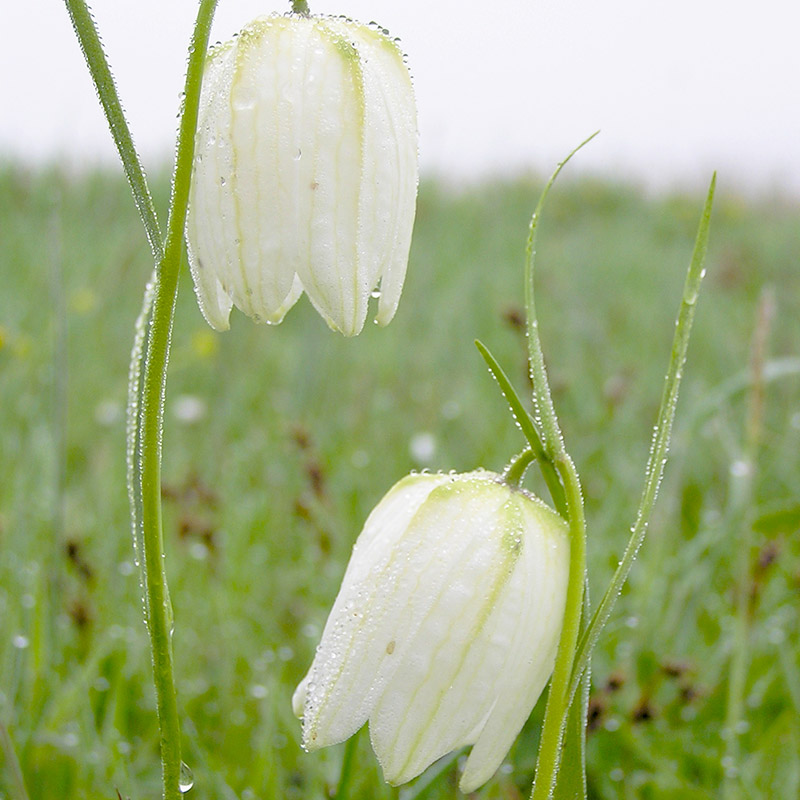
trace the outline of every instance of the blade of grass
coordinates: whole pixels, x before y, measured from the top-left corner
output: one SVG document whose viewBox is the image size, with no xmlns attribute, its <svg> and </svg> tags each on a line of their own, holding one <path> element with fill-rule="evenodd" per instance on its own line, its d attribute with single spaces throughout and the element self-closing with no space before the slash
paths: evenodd
<svg viewBox="0 0 800 800">
<path fill-rule="evenodd" d="M 0 750 L 4 755 L 4 759 L 6 763 L 6 773 L 8 777 L 8 783 L 11 800 L 29 800 L 29 795 L 26 786 L 17 754 L 12 740 L 8 730 L 4 724 L 0 721 Z"/>
<path fill-rule="evenodd" d="M 485 345 L 477 339 L 475 344 L 509 405 L 512 415 L 529 444 L 532 452 L 537 461 L 557 511 L 566 518 L 566 502 L 563 487 L 553 464 L 545 452 L 536 426 L 529 413 L 525 410 L 521 401 L 505 372 Z"/>
<path fill-rule="evenodd" d="M 737 469 L 731 469 L 727 515 L 729 531 L 738 530 L 738 540 L 736 544 L 736 573 L 734 580 L 735 620 L 733 644 L 731 653 L 725 725 L 725 756 L 723 762 L 723 797 L 729 800 L 742 796 L 743 790 L 738 769 L 740 754 L 740 726 L 744 712 L 744 696 L 748 670 L 753 622 L 751 556 L 753 533 L 753 488 L 757 473 L 758 457 L 762 437 L 765 390 L 763 377 L 768 335 L 774 315 L 774 294 L 766 289 L 760 298 L 752 341 L 750 365 L 751 379 L 748 397 L 748 410 L 744 445 Z"/>
<path fill-rule="evenodd" d="M 360 737 L 357 734 L 350 737 L 345 744 L 340 775 L 337 787 L 334 796 L 334 800 L 346 800 L 348 793 L 351 775 L 352 776 L 356 753 L 358 748 L 358 741 Z"/>
<path fill-rule="evenodd" d="M 440 759 L 432 765 L 415 781 L 411 787 L 400 789 L 398 796 L 399 800 L 419 800 L 427 795 L 435 788 L 439 788 L 444 779 L 456 768 L 458 761 L 463 755 L 463 749 L 460 749 Z"/>
<path fill-rule="evenodd" d="M 692 256 L 686 278 L 673 341 L 669 366 L 663 389 L 661 402 L 645 474 L 645 481 L 636 518 L 626 549 L 609 586 L 606 591 L 579 643 L 570 684 L 570 697 L 575 692 L 601 632 L 611 614 L 617 598 L 629 574 L 636 555 L 644 540 L 666 463 L 671 432 L 700 286 L 705 273 L 704 265 L 707 249 L 716 178 L 715 173 L 712 178 L 699 225 Z"/>
</svg>

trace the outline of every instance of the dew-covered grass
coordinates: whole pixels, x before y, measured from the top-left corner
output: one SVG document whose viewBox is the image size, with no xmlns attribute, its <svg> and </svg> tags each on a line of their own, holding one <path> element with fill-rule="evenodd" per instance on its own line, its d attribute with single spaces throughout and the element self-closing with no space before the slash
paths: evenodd
<svg viewBox="0 0 800 800">
<path fill-rule="evenodd" d="M 207 798 L 321 798 L 337 783 L 343 747 L 304 754 L 289 699 L 311 658 L 355 537 L 371 507 L 394 482 L 412 469 L 501 469 L 523 444 L 472 340 L 484 340 L 522 390 L 526 382 L 522 313 L 522 265 L 527 222 L 543 182 L 532 179 L 455 189 L 423 181 L 407 286 L 395 321 L 348 341 L 330 332 L 304 299 L 276 329 L 256 326 L 234 311 L 232 331 L 218 336 L 203 322 L 184 271 L 173 340 L 163 445 L 166 561 L 175 616 L 174 644 L 185 759 L 195 774 L 194 797 Z M 741 798 L 796 798 L 800 787 L 800 206 L 787 201 L 751 201 L 727 192 L 721 175 L 707 267 L 678 413 L 671 458 L 651 531 L 594 660 L 588 755 L 591 798 L 719 798 L 726 770 Z M 127 370 L 133 327 L 150 267 L 146 244 L 123 179 L 101 174 L 77 178 L 5 168 L 0 183 L 0 798 L 154 798 L 160 791 L 157 729 L 146 636 L 128 526 L 124 433 Z M 638 499 L 681 289 L 703 200 L 702 194 L 652 198 L 632 187 L 567 178 L 556 186 L 542 221 L 538 263 L 540 327 L 562 427 L 586 489 L 592 595 L 599 597 L 623 549 Z M 362 732 L 349 794 L 353 798 L 456 797 L 457 762 L 401 790 L 387 787 Z M 501 771 L 475 796 L 513 799 L 529 794 L 541 703 Z M 766 286 L 775 292 L 762 383 L 748 381 L 759 297 Z M 734 733 L 727 730 L 729 664 L 743 652 L 746 668 L 741 719 Z M 748 445 L 748 410 L 755 396 L 764 399 L 753 470 L 742 476 Z M 532 473 L 526 485 L 546 494 Z"/>
</svg>

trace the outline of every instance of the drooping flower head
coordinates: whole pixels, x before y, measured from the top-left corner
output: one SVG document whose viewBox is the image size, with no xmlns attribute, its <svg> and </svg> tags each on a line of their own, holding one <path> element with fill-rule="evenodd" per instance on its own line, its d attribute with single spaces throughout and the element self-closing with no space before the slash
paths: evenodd
<svg viewBox="0 0 800 800">
<path fill-rule="evenodd" d="M 368 719 L 373 746 L 389 783 L 398 784 L 411 780 L 437 759 L 462 746 L 473 745 L 460 785 L 464 793 L 476 789 L 494 774 L 521 729 L 552 672 L 564 612 L 569 564 L 567 525 L 558 514 L 532 495 L 507 485 L 494 473 L 480 471 L 461 475 L 419 474 L 408 476 L 394 486 L 371 513 L 357 541 L 312 666 L 293 696 L 294 713 L 303 718 L 303 743 L 310 751 L 351 737 Z"/>
<path fill-rule="evenodd" d="M 370 294 L 381 284 L 376 321 L 386 325 L 395 313 L 405 276 L 414 216 L 418 176 L 416 112 L 410 77 L 398 44 L 379 29 L 339 18 L 311 17 L 292 14 L 255 19 L 232 41 L 214 48 L 208 56 L 201 99 L 194 168 L 186 232 L 190 265 L 201 310 L 212 327 L 227 330 L 232 304 L 257 321 L 278 323 L 304 291 L 331 328 L 354 336 L 363 329 Z"/>
</svg>

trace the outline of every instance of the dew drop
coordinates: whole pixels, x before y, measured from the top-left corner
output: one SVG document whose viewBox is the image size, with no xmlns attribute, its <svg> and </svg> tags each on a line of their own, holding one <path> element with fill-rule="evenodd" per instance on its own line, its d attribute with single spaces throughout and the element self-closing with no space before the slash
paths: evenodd
<svg viewBox="0 0 800 800">
<path fill-rule="evenodd" d="M 179 780 L 179 789 L 181 793 L 185 793 L 192 789 L 194 782 L 194 777 L 191 769 L 181 760 Z"/>
<path fill-rule="evenodd" d="M 751 470 L 750 464 L 744 460 L 740 459 L 733 462 L 730 467 L 730 472 L 733 477 L 749 477 Z"/>
</svg>

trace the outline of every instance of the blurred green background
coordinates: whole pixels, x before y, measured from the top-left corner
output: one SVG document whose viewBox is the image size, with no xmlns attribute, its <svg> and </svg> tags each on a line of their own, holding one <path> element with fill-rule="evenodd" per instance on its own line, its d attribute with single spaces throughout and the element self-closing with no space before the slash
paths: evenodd
<svg viewBox="0 0 800 800">
<path fill-rule="evenodd" d="M 290 714 L 291 692 L 308 667 L 352 545 L 370 508 L 410 469 L 500 469 L 524 444 L 472 341 L 480 337 L 524 393 L 527 369 L 522 323 L 522 264 L 528 221 L 543 181 L 537 178 L 456 187 L 423 181 L 405 293 L 395 320 L 349 341 L 331 333 L 303 299 L 279 328 L 258 327 L 234 310 L 231 332 L 216 335 L 200 317 L 187 271 L 183 272 L 171 357 L 163 459 L 167 571 L 175 610 L 175 653 L 185 759 L 196 776 L 191 798 L 312 798 L 326 795 L 339 773 L 342 747 L 305 755 L 299 746 L 300 724 Z M 717 798 L 726 771 L 746 798 L 800 796 L 800 206 L 792 200 L 749 200 L 726 190 L 723 175 L 712 223 L 707 277 L 699 304 L 668 468 L 649 538 L 594 657 L 589 752 L 590 795 L 598 798 Z M 137 572 L 133 564 L 125 483 L 125 386 L 134 323 L 150 271 L 150 256 L 124 180 L 114 175 L 0 169 L 0 798 L 139 798 L 160 794 L 159 743 Z M 541 332 L 565 440 L 583 478 L 588 522 L 591 591 L 596 600 L 621 556 L 639 496 L 675 318 L 704 196 L 649 196 L 637 188 L 589 179 L 562 180 L 551 195 L 540 229 L 538 300 Z M 456 797 L 457 761 L 394 790 L 384 784 L 364 733 L 360 735 L 352 797 Z M 497 776 L 476 797 L 523 798 L 530 792 L 541 703 Z M 734 733 L 725 728 L 730 659 L 746 652 L 744 718 Z M 749 487 L 744 464 L 749 404 L 763 398 L 756 460 Z M 752 383 L 750 362 L 759 306 L 765 335 L 764 381 Z M 166 208 L 167 179 L 156 182 L 157 205 Z M 741 749 L 735 762 L 725 756 L 731 734 Z M 545 496 L 532 470 L 526 485 Z M 737 614 L 736 591 L 748 599 Z"/>
</svg>

